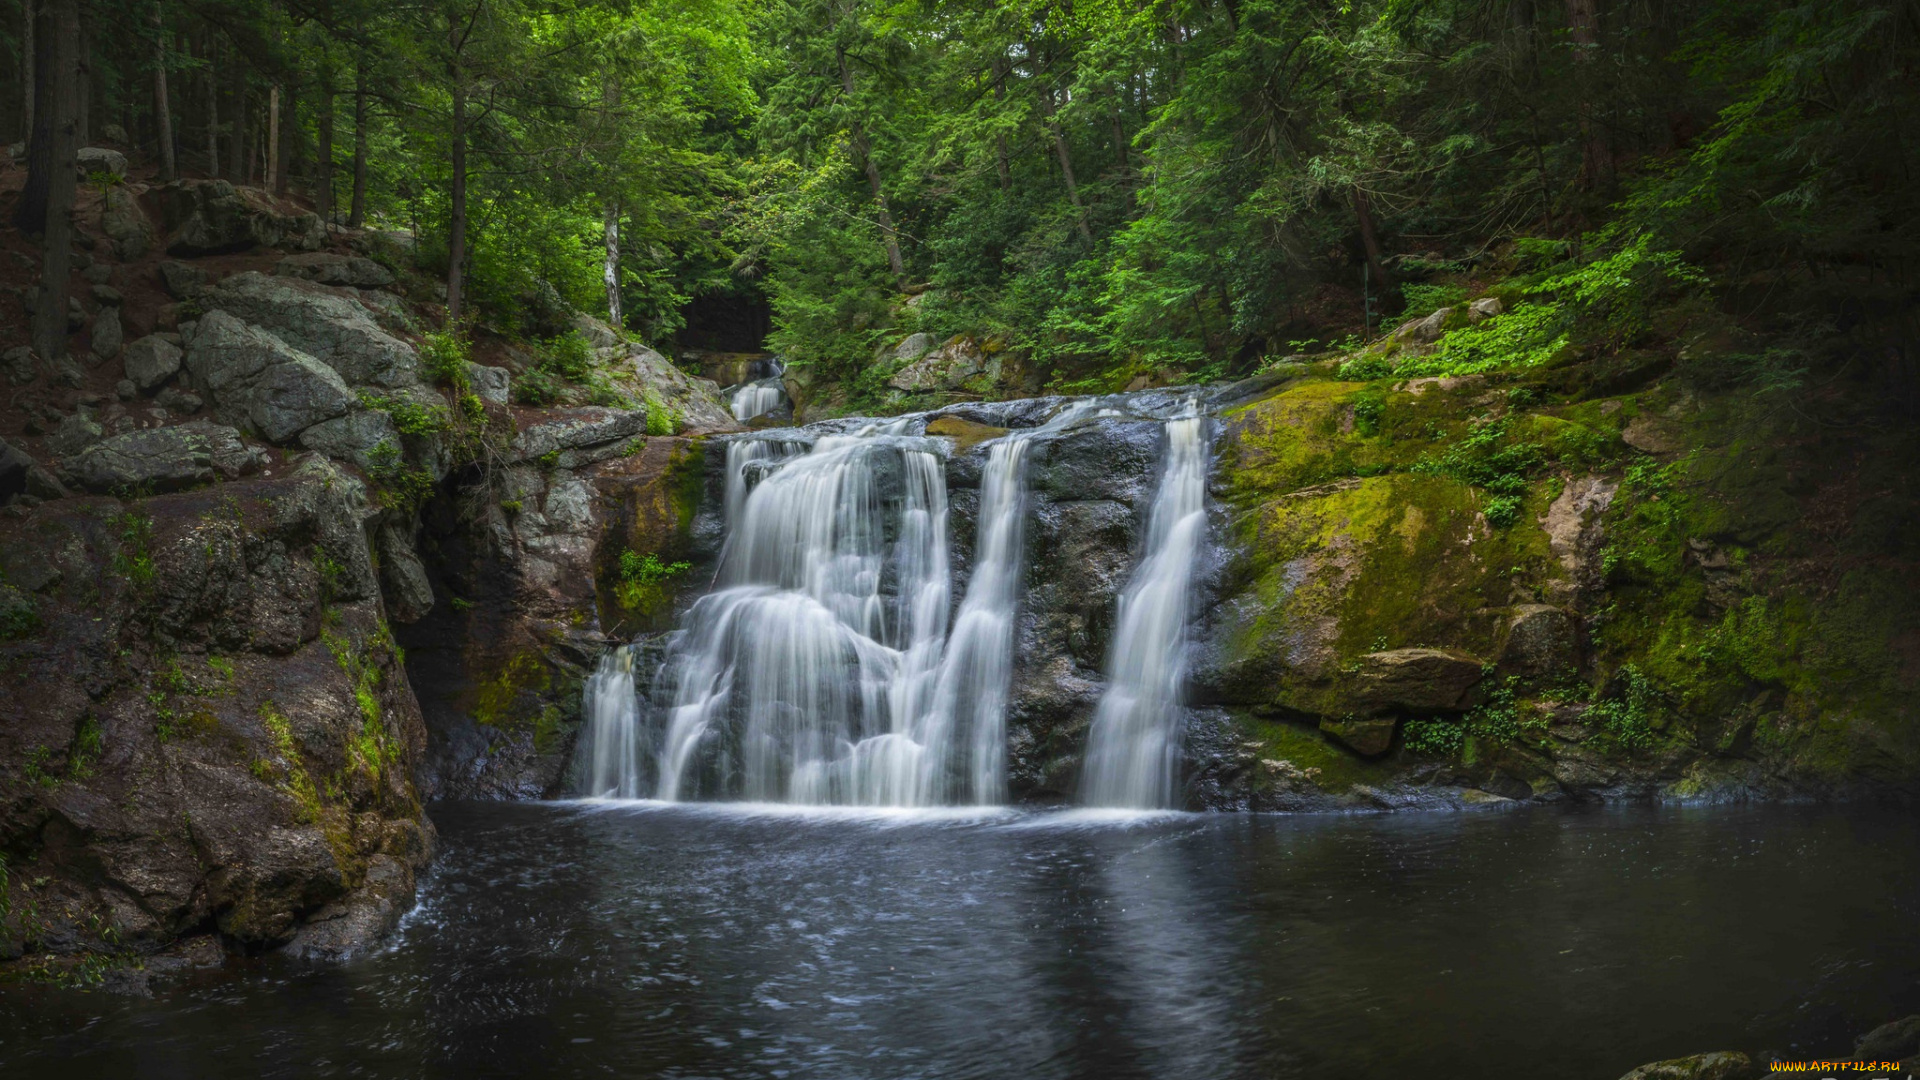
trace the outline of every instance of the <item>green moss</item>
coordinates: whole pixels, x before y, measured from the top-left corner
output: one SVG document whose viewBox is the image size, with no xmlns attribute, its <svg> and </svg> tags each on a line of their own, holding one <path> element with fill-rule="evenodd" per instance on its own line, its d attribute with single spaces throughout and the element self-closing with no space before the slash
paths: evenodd
<svg viewBox="0 0 1920 1080">
<path fill-rule="evenodd" d="M 1236 713 L 1235 720 L 1248 741 L 1258 743 L 1256 759 L 1285 761 L 1312 775 L 1315 783 L 1327 791 L 1339 793 L 1358 785 L 1373 785 L 1390 781 L 1394 771 L 1383 763 L 1365 761 L 1331 743 L 1318 730 L 1300 725 Z M 1256 766 L 1255 777 L 1256 787 L 1266 778 L 1267 769 Z"/>
</svg>

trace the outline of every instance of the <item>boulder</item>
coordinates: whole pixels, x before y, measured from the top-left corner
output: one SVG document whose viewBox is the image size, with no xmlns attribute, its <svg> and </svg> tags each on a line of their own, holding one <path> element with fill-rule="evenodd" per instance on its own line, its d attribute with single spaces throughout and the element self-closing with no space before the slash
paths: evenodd
<svg viewBox="0 0 1920 1080">
<path fill-rule="evenodd" d="M 1508 622 L 1506 638 L 1499 657 L 1499 665 L 1504 670 L 1543 679 L 1575 672 L 1578 666 L 1578 635 L 1574 619 L 1564 610 L 1555 606 L 1534 604 L 1517 606 Z"/>
<path fill-rule="evenodd" d="M 507 405 L 511 398 L 511 373 L 507 368 L 488 366 L 467 362 L 465 368 L 472 391 L 484 401 L 492 404 Z"/>
<path fill-rule="evenodd" d="M 964 454 L 980 444 L 999 438 L 1007 434 L 1009 429 L 977 423 L 955 416 L 938 416 L 927 424 L 926 435 L 951 438 L 954 442 L 956 452 Z"/>
<path fill-rule="evenodd" d="M 115 396 L 121 401 L 133 401 L 139 396 L 140 392 L 136 384 L 130 379 L 122 378 L 116 382 L 114 388 Z"/>
<path fill-rule="evenodd" d="M 893 360 L 904 362 L 910 362 L 917 359 L 936 347 L 937 341 L 930 333 L 919 332 L 909 335 L 892 351 Z"/>
<path fill-rule="evenodd" d="M 110 493 L 126 490 L 173 491 L 211 481 L 215 474 L 207 441 L 177 426 L 129 432 L 100 442 L 65 460 L 65 470 L 72 484 L 89 492 Z"/>
<path fill-rule="evenodd" d="M 1676 423 L 1660 417 L 1642 414 L 1629 422 L 1622 433 L 1622 440 L 1633 448 L 1649 454 L 1660 455 L 1670 455 L 1679 453 L 1688 447 L 1684 431 Z"/>
<path fill-rule="evenodd" d="M 293 277 L 333 286 L 347 286 L 374 288 L 391 285 L 395 279 L 393 274 L 379 263 L 363 256 L 352 256 L 323 251 L 316 251 L 291 255 L 281 260 L 274 268 L 274 275 Z"/>
<path fill-rule="evenodd" d="M 155 404 L 171 413 L 179 415 L 190 415 L 200 410 L 205 402 L 197 393 L 170 386 L 161 390 L 155 398 Z"/>
<path fill-rule="evenodd" d="M 115 255 L 122 261 L 134 261 L 145 256 L 152 243 L 152 228 L 136 196 L 125 187 L 116 186 L 108 189 L 103 200 L 100 218 L 100 228 L 112 244 Z"/>
<path fill-rule="evenodd" d="M 1362 756 L 1372 757 L 1386 753 L 1391 747 L 1398 722 L 1395 718 L 1382 718 L 1364 719 L 1348 717 L 1340 719 L 1322 719 L 1319 725 L 1320 730 Z"/>
<path fill-rule="evenodd" d="M 313 359 L 302 357 L 270 367 L 254 382 L 249 394 L 249 416 L 255 430 L 271 442 L 282 443 L 311 425 L 346 414 L 358 401 L 336 371 Z"/>
<path fill-rule="evenodd" d="M 622 342 L 622 336 L 612 327 L 603 321 L 583 313 L 576 313 L 572 320 L 572 328 L 594 348 L 609 348 L 619 346 Z"/>
<path fill-rule="evenodd" d="M 118 356 L 122 347 L 124 336 L 120 318 L 120 309 L 118 305 L 103 305 L 95 317 L 91 328 L 90 339 L 91 350 L 96 362 L 111 360 Z"/>
<path fill-rule="evenodd" d="M 277 336 L 219 309 L 209 313 L 195 325 L 184 353 L 184 365 L 196 389 L 211 396 L 217 411 L 233 413 L 236 420 L 244 416 L 248 390 L 255 379 L 271 366 L 309 357 L 288 345 Z"/>
<path fill-rule="evenodd" d="M 100 305 L 120 306 L 123 302 L 123 296 L 119 291 L 104 283 L 97 283 L 92 285 L 89 291 L 95 302 Z"/>
<path fill-rule="evenodd" d="M 209 283 L 210 275 L 205 269 L 175 260 L 168 260 L 157 264 L 156 273 L 166 291 L 177 300 L 185 301 L 196 298 Z"/>
<path fill-rule="evenodd" d="M 261 448 L 247 445 L 237 429 L 205 419 L 199 419 L 177 426 L 174 430 L 203 441 L 211 464 L 223 478 L 230 480 L 257 473 L 271 461 L 268 452 Z"/>
<path fill-rule="evenodd" d="M 431 610 L 434 604 L 432 588 L 408 532 L 391 521 L 382 526 L 379 536 L 380 574 L 389 615 L 394 621 L 405 624 L 417 622 Z"/>
<path fill-rule="evenodd" d="M 1663 1061 L 1640 1066 L 1623 1075 L 1620 1080 L 1749 1080 L 1763 1073 L 1744 1053 L 1723 1051 Z"/>
<path fill-rule="evenodd" d="M 378 289 L 363 289 L 358 292 L 358 299 L 381 327 L 392 333 L 416 333 L 419 327 L 405 301 L 394 293 Z"/>
<path fill-rule="evenodd" d="M 626 360 L 628 370 L 679 417 L 681 428 L 695 432 L 738 429 L 729 407 L 712 381 L 685 373 L 658 352 L 643 345 L 628 344 Z"/>
<path fill-rule="evenodd" d="M 63 417 L 46 441 L 47 448 L 57 457 L 69 457 L 104 438 L 104 428 L 89 414 L 83 411 Z"/>
<path fill-rule="evenodd" d="M 1862 1037 L 1855 1045 L 1854 1058 L 1863 1061 L 1907 1061 L 1920 1057 L 1920 1015 L 1912 1015 L 1875 1028 Z"/>
<path fill-rule="evenodd" d="M 303 250 L 318 249 L 325 234 L 317 216 L 311 213 L 283 213 L 266 194 L 254 189 L 237 188 L 225 180 L 184 179 L 165 185 L 153 193 L 162 211 L 163 225 L 168 235 L 167 252 L 179 256 L 197 256 L 247 250 L 256 247 L 288 246 Z"/>
<path fill-rule="evenodd" d="M 1539 523 L 1546 532 L 1550 551 L 1561 563 L 1567 575 L 1567 581 L 1554 583 L 1552 590 L 1564 601 L 1573 601 L 1580 593 L 1598 589 L 1603 584 L 1602 549 L 1604 542 L 1603 517 L 1618 489 L 1618 482 L 1599 476 L 1571 477 Z"/>
<path fill-rule="evenodd" d="M 65 497 L 65 488 L 34 459 L 22 449 L 0 439 L 0 506 L 9 503 L 16 497 L 23 494 L 42 499 Z"/>
<path fill-rule="evenodd" d="M 349 385 L 405 386 L 418 384 L 418 358 L 412 347 L 384 330 L 352 295 L 297 278 L 271 277 L 254 271 L 231 276 L 205 292 L 203 302 L 207 306 L 273 332 L 281 340 L 335 369 Z"/>
<path fill-rule="evenodd" d="M 126 377 L 141 391 L 150 391 L 163 384 L 180 370 L 184 354 L 182 349 L 161 335 L 150 335 L 139 339 L 126 346 L 123 359 Z"/>
<path fill-rule="evenodd" d="M 511 442 L 512 462 L 536 461 L 551 455 L 608 445 L 646 431 L 646 413 L 641 410 L 623 410 L 601 407 L 586 407 L 560 411 L 557 415 L 520 431 Z"/>
<path fill-rule="evenodd" d="M 68 302 L 68 328 L 69 332 L 77 331 L 87 324 L 86 309 L 77 296 L 70 296 Z"/>
<path fill-rule="evenodd" d="M 78 177 L 82 182 L 90 181 L 95 173 L 102 173 L 114 178 L 123 178 L 127 175 L 128 163 L 126 156 L 118 151 L 101 147 L 85 147 L 78 149 L 76 157 L 76 169 Z"/>
<path fill-rule="evenodd" d="M 38 367 L 31 346 L 15 346 L 0 354 L 0 371 L 4 371 L 5 376 L 9 384 L 18 386 L 33 382 L 38 377 Z"/>
<path fill-rule="evenodd" d="M 1401 325 L 1392 335 L 1393 340 L 1405 343 L 1422 344 L 1429 344 L 1437 340 L 1444 331 L 1444 325 L 1451 309 L 1442 307 L 1423 318 L 1409 321 Z"/>
<path fill-rule="evenodd" d="M 387 412 L 373 409 L 362 409 L 312 425 L 300 433 L 299 440 L 302 446 L 337 459 L 349 461 L 363 469 L 369 469 L 376 463 L 372 454 L 375 447 L 385 444 L 398 448 L 401 444 L 400 437 Z"/>
<path fill-rule="evenodd" d="M 956 337 L 937 349 L 927 352 L 896 372 L 887 382 L 890 387 L 904 392 L 949 391 L 961 389 L 970 381 L 982 376 L 998 377 L 998 364 L 988 358 L 972 338 Z"/>
<path fill-rule="evenodd" d="M 1470 324 L 1477 324 L 1486 320 L 1503 314 L 1505 309 L 1501 300 L 1496 297 L 1484 297 L 1473 301 L 1468 305 L 1467 319 Z"/>
<path fill-rule="evenodd" d="M 1461 710 L 1476 704 L 1475 691 L 1484 676 L 1483 663 L 1478 658 L 1458 650 L 1426 648 L 1407 648 L 1365 654 L 1359 658 L 1360 668 L 1346 694 L 1358 710 L 1395 708 L 1412 711 Z"/>
</svg>

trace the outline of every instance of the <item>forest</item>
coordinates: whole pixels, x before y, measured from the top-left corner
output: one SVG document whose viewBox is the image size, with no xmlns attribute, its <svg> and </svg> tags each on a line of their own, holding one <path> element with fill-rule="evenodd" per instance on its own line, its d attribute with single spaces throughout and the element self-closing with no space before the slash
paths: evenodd
<svg viewBox="0 0 1920 1080">
<path fill-rule="evenodd" d="M 64 115 L 78 144 L 118 139 L 169 176 L 213 175 L 301 199 L 327 220 L 413 233 L 419 266 L 444 279 L 449 326 L 512 336 L 538 335 L 526 313 L 557 297 L 667 348 L 693 317 L 772 324 L 766 347 L 871 401 L 874 348 L 913 331 L 970 334 L 1020 359 L 1034 386 L 1080 392 L 1241 376 L 1283 356 L 1364 340 L 1500 280 L 1533 291 L 1526 323 L 1435 363 L 1451 368 L 1548 352 L 1583 312 L 1606 307 L 1605 334 L 1632 336 L 1651 289 L 1694 291 L 1767 324 L 1769 342 L 1727 377 L 1773 384 L 1857 362 L 1912 398 L 1919 5 L 1909 0 L 1090 0 L 1014 4 L 961 0 L 558 0 L 344 0 L 25 0 L 8 15 L 0 121 L 40 177 Z M 46 203 L 30 184 L 15 221 L 38 233 Z"/>
</svg>

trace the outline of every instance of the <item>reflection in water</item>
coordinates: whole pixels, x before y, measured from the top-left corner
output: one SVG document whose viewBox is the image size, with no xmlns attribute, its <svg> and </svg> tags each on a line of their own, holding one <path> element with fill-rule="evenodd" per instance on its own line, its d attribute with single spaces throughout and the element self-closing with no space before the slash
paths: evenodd
<svg viewBox="0 0 1920 1080">
<path fill-rule="evenodd" d="M 444 849 L 418 910 L 390 950 L 334 968 L 259 964 L 223 981 L 148 1003 L 29 987 L 0 993 L 0 1072 L 7 1076 L 463 1076 L 1148 1078 L 1422 1076 L 1611 1078 L 1642 1062 L 1728 1046 L 1832 1054 L 1874 1023 L 1918 1010 L 1920 833 L 1910 815 L 1866 809 L 1629 810 L 1344 818 L 1024 813 L 972 807 L 940 810 L 586 803 L 437 806 Z"/>
</svg>

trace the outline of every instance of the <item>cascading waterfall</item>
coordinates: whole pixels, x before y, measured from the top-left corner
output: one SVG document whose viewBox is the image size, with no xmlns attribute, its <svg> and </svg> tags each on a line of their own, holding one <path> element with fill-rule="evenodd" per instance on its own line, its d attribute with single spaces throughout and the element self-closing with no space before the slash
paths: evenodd
<svg viewBox="0 0 1920 1080">
<path fill-rule="evenodd" d="M 1205 494 L 1208 455 L 1204 419 L 1193 411 L 1166 424 L 1167 448 L 1161 478 L 1154 498 L 1144 554 L 1120 600 L 1116 630 L 1107 665 L 1110 681 L 1091 726 L 1082 779 L 1082 799 L 1091 806 L 1150 809 L 1171 806 L 1181 733 L 1181 687 L 1185 674 L 1185 639 L 1193 564 L 1206 531 Z"/>
<path fill-rule="evenodd" d="M 731 411 L 736 420 L 744 423 L 754 418 L 776 410 L 787 401 L 782 379 L 775 377 L 741 385 L 733 393 L 730 400 Z"/>
<path fill-rule="evenodd" d="M 586 719 L 583 760 L 584 768 L 583 789 L 606 797 L 631 799 L 642 797 L 640 773 L 631 767 L 639 752 L 639 710 L 634 681 L 632 649 L 624 645 L 608 653 L 588 681 L 584 696 Z"/>
</svg>

